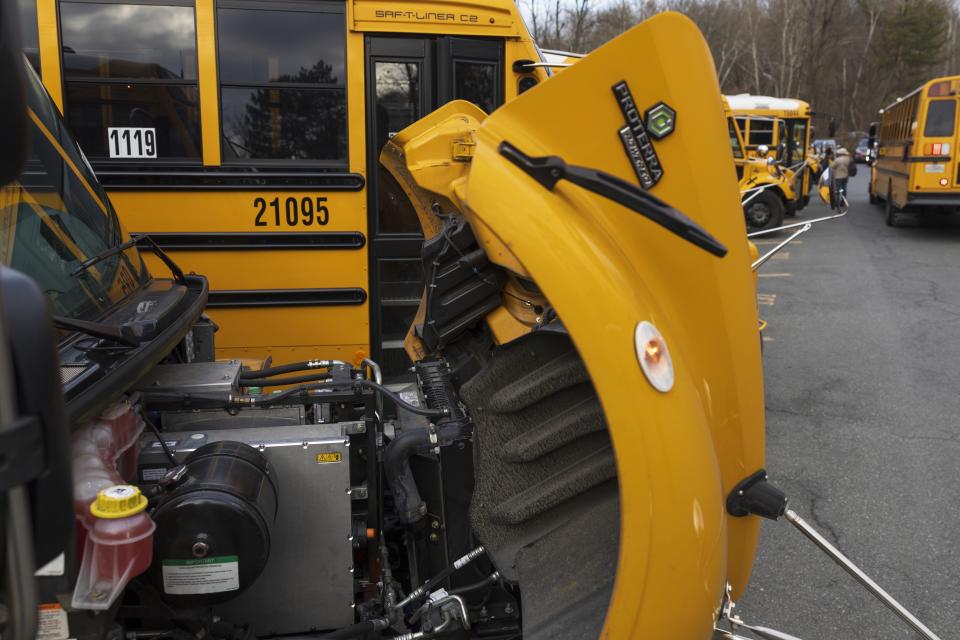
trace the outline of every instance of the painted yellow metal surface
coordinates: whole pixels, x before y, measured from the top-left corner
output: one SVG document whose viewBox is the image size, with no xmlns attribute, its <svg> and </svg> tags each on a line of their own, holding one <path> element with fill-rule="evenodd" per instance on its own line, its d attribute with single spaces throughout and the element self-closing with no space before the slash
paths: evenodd
<svg viewBox="0 0 960 640">
<path fill-rule="evenodd" d="M 272 248 L 256 250 L 169 250 L 182 269 L 209 275 L 214 300 L 218 292 L 255 292 L 306 289 L 354 288 L 369 292 L 374 275 L 369 271 L 368 184 L 377 177 L 368 175 L 368 130 L 373 115 L 368 104 L 366 41 L 368 35 L 426 36 L 451 35 L 499 39 L 504 47 L 502 95 L 508 101 L 519 94 L 519 78 L 530 75 L 512 72 L 513 61 L 536 59 L 536 50 L 513 0 L 421 1 L 352 0 L 345 3 L 347 163 L 340 171 L 352 174 L 362 186 L 354 192 L 304 187 L 300 190 L 278 189 L 219 189 L 215 184 L 218 172 L 245 171 L 251 166 L 232 165 L 221 157 L 221 115 L 214 0 L 195 0 L 197 63 L 203 165 L 211 187 L 107 189 L 124 224 L 132 233 L 171 234 L 260 234 L 312 232 L 356 232 L 367 240 L 362 247 L 349 250 L 295 250 Z M 227 358 L 251 351 L 257 358 L 272 355 L 275 363 L 321 357 L 340 357 L 358 350 L 370 353 L 370 302 L 358 305 L 323 306 L 210 308 L 210 315 L 222 326 L 217 335 L 218 356 Z M 37 0 L 43 80 L 58 106 L 63 109 L 63 85 L 57 17 L 57 0 Z M 322 226 L 287 225 L 282 208 L 276 217 L 269 204 L 278 197 L 281 207 L 291 198 L 326 198 L 330 221 Z M 166 271 L 155 259 L 146 258 L 157 274 Z M 542 68 L 531 75 L 543 82 L 548 76 Z M 136 171 L 150 176 L 152 169 L 138 164 Z M 278 170 L 278 165 L 268 163 L 255 169 Z M 258 218 L 263 199 L 268 209 Z M 305 165 L 293 169 L 318 169 Z"/>
<path fill-rule="evenodd" d="M 515 3 L 511 0 L 498 0 L 446 2 L 439 2 L 416 0 L 405 0 L 386 2 L 379 0 L 353 0 L 352 27 L 356 31 L 403 33 L 436 33 L 518 38 L 523 37 L 526 32 Z"/>
<path fill-rule="evenodd" d="M 759 532 L 759 521 L 726 515 L 723 499 L 736 483 L 763 466 L 764 438 L 763 386 L 754 277 L 718 84 L 709 48 L 693 23 L 679 14 L 662 14 L 633 29 L 483 120 L 464 107 L 461 136 L 472 136 L 477 146 L 470 166 L 454 170 L 439 156 L 430 170 L 423 157 L 412 159 L 394 174 L 429 185 L 458 208 L 473 227 L 488 230 L 479 239 L 486 250 L 498 245 L 527 273 L 558 313 L 585 362 L 601 400 L 616 450 L 621 498 L 620 556 L 616 584 L 606 619 L 605 638 L 669 637 L 679 640 L 709 639 L 728 581 L 736 598 L 748 582 Z M 718 259 L 632 211 L 565 181 L 549 190 L 503 157 L 499 146 L 506 140 L 530 156 L 558 155 L 568 163 L 602 170 L 635 184 L 639 181 L 618 134 L 627 122 L 611 87 L 626 80 L 640 112 L 663 101 L 677 111 L 677 131 L 653 143 L 665 175 L 650 191 L 694 219 L 728 247 L 727 256 Z M 635 349 L 634 330 L 640 321 L 652 321 L 667 339 L 676 371 L 676 384 L 667 394 L 655 390 L 643 376 Z M 515 315 L 503 307 L 487 318 L 495 335 L 506 339 L 518 334 Z M 458 103 L 429 118 L 448 139 Z M 431 148 L 423 122 L 405 140 L 420 149 Z M 439 174 L 447 173 L 453 182 L 442 186 Z M 623 65 L 622 60 L 641 60 L 643 65 Z"/>
</svg>

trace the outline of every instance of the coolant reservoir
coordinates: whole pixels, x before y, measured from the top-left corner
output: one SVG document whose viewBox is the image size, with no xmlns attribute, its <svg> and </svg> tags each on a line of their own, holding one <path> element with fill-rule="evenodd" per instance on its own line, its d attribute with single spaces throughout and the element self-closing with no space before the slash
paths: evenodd
<svg viewBox="0 0 960 640">
<path fill-rule="evenodd" d="M 147 499 L 138 488 L 130 485 L 117 485 L 99 491 L 97 499 L 88 507 L 93 520 L 88 528 L 82 563 L 72 601 L 73 608 L 93 610 L 107 610 L 132 578 L 144 572 L 150 565 L 152 557 L 153 535 L 156 525 L 146 512 Z"/>
</svg>

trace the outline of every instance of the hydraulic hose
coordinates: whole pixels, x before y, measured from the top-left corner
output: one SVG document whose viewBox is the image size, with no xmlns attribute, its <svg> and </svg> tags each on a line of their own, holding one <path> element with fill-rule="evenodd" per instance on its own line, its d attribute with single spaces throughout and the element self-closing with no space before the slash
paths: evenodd
<svg viewBox="0 0 960 640">
<path fill-rule="evenodd" d="M 426 453 L 433 446 L 430 441 L 431 433 L 428 429 L 416 429 L 398 434 L 385 448 L 383 459 L 386 480 L 392 491 L 396 511 L 403 522 L 409 524 L 419 521 L 426 514 L 426 505 L 421 497 L 410 466 L 410 458 L 419 453 Z"/>
<path fill-rule="evenodd" d="M 454 589 L 448 590 L 448 595 L 461 595 L 475 591 L 496 584 L 501 578 L 499 571 L 495 571 L 494 573 L 479 581 L 460 587 Z"/>
<path fill-rule="evenodd" d="M 411 592 L 409 595 L 396 605 L 396 608 L 401 608 L 427 594 L 435 587 L 445 580 L 456 571 L 469 564 L 477 558 L 485 553 L 485 547 L 481 545 L 466 554 L 447 567 L 439 573 L 427 581 L 420 587 Z"/>
<path fill-rule="evenodd" d="M 340 629 L 318 635 L 308 635 L 284 636 L 284 640 L 345 640 L 365 637 L 366 634 L 386 629 L 389 625 L 389 621 L 385 618 L 379 618 L 357 623 L 356 623 Z"/>
<path fill-rule="evenodd" d="M 241 378 L 241 385 L 245 387 L 265 387 L 280 386 L 310 382 L 331 380 L 331 375 L 319 372 L 314 374 L 310 374 L 280 378 L 271 377 L 255 378 Z"/>
<path fill-rule="evenodd" d="M 449 409 L 434 409 L 416 406 L 406 402 L 397 394 L 391 391 L 382 385 L 370 380 L 357 380 L 355 383 L 362 387 L 372 388 L 392 401 L 405 410 L 420 416 L 431 417 L 445 417 L 450 415 Z"/>
<path fill-rule="evenodd" d="M 260 378 L 271 377 L 282 374 L 319 369 L 328 369 L 336 365 L 342 365 L 349 366 L 348 363 L 337 360 L 311 360 L 252 371 L 245 371 L 240 375 L 241 380 L 249 378 Z"/>
</svg>

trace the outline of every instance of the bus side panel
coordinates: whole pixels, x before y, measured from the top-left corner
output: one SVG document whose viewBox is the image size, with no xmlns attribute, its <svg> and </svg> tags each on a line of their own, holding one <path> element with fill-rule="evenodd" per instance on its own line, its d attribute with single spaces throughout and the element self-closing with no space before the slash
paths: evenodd
<svg viewBox="0 0 960 640">
<path fill-rule="evenodd" d="M 133 233 L 151 233 L 185 272 L 193 271 L 207 275 L 211 290 L 209 313 L 221 327 L 217 335 L 218 357 L 245 357 L 248 353 L 273 356 L 277 362 L 298 358 L 349 356 L 350 361 L 359 350 L 369 354 L 368 259 L 366 240 L 366 192 L 229 191 L 163 192 L 115 191 L 110 195 L 124 222 Z M 153 274 L 165 274 L 166 268 L 156 259 L 147 261 Z M 316 247 L 304 248 L 304 243 L 316 243 Z"/>
</svg>

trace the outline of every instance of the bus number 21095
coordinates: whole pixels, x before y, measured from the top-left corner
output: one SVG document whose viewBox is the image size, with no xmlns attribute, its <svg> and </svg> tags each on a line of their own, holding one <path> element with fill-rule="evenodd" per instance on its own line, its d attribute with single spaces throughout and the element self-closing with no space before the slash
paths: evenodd
<svg viewBox="0 0 960 640">
<path fill-rule="evenodd" d="M 256 213 L 254 225 L 259 227 L 270 226 L 323 226 L 329 224 L 330 214 L 326 204 L 327 197 L 288 197 L 284 199 L 276 197 L 269 201 L 262 197 L 255 198 L 253 202 Z"/>
</svg>

